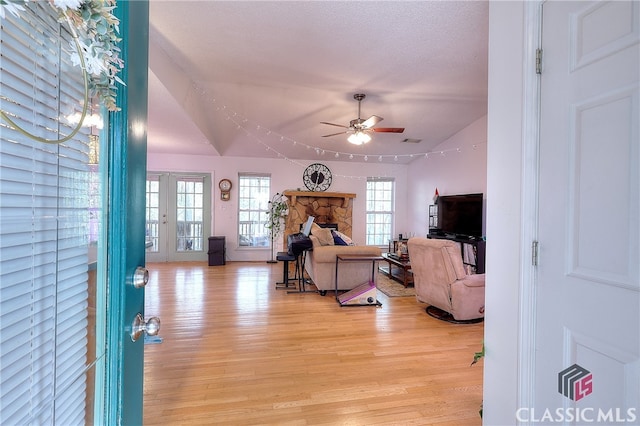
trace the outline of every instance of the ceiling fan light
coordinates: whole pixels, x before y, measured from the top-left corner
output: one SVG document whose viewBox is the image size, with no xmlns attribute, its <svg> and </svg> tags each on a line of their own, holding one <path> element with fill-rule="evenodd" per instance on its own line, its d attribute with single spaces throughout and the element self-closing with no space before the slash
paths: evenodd
<svg viewBox="0 0 640 426">
<path fill-rule="evenodd" d="M 355 145 L 360 145 L 364 142 L 361 142 L 359 137 L 358 134 L 359 133 L 354 133 L 350 135 L 349 134 L 348 141 L 349 142 Z"/>
<path fill-rule="evenodd" d="M 352 134 L 348 137 L 348 142 L 349 142 L 355 145 L 361 145 L 371 141 L 371 137 L 367 134 L 359 131 Z"/>
</svg>

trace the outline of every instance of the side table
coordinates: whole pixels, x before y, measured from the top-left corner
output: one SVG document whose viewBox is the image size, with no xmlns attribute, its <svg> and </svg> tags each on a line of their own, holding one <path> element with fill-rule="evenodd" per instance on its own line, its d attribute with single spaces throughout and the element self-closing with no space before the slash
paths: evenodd
<svg viewBox="0 0 640 426">
<path fill-rule="evenodd" d="M 342 306 L 348 306 L 343 304 L 340 300 L 338 296 L 338 268 L 340 262 L 372 262 L 372 267 L 371 282 L 375 281 L 376 266 L 376 262 L 377 262 L 385 259 L 380 256 L 352 255 L 344 254 L 336 255 L 335 276 L 335 297 L 337 302 Z M 376 300 L 375 306 L 376 305 L 381 307 L 381 303 Z M 348 305 L 351 306 L 361 306 L 359 305 Z M 355 289 L 349 290 L 354 291 Z"/>
</svg>

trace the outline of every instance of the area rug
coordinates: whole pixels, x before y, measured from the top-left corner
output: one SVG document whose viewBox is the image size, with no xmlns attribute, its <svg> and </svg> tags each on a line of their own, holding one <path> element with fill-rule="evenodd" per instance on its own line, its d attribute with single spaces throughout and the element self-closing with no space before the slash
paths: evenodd
<svg viewBox="0 0 640 426">
<path fill-rule="evenodd" d="M 415 289 L 411 283 L 406 289 L 401 283 L 390 278 L 384 273 L 378 273 L 377 282 L 377 289 L 389 297 L 404 297 L 415 296 Z"/>
</svg>

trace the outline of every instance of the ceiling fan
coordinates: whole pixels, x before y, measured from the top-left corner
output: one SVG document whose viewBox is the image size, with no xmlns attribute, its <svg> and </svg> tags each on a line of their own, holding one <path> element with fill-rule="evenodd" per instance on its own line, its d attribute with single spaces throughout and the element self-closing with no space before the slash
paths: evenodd
<svg viewBox="0 0 640 426">
<path fill-rule="evenodd" d="M 360 118 L 361 108 L 361 101 L 367 96 L 364 94 L 354 94 L 354 99 L 358 101 L 358 118 L 350 121 L 349 127 L 347 126 L 326 122 L 320 122 L 323 124 L 339 127 L 347 129 L 346 131 L 324 135 L 322 137 L 329 137 L 338 135 L 351 133 L 347 140 L 352 144 L 360 145 L 368 142 L 372 139 L 368 133 L 373 132 L 398 133 L 404 133 L 404 128 L 379 128 L 373 127 L 384 118 L 374 115 L 365 120 Z"/>
</svg>

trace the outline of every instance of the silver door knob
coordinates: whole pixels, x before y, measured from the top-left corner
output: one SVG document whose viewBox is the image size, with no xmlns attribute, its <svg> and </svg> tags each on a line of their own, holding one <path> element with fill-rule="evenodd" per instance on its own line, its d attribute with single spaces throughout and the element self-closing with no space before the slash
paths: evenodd
<svg viewBox="0 0 640 426">
<path fill-rule="evenodd" d="M 133 275 L 132 279 L 132 283 L 135 288 L 141 288 L 145 286 L 148 282 L 149 280 L 149 273 L 147 269 L 143 267 L 137 267 Z"/>
<path fill-rule="evenodd" d="M 153 336 L 157 335 L 160 329 L 160 319 L 156 317 L 151 317 L 146 323 L 143 317 L 139 312 L 133 321 L 132 325 L 131 334 L 132 341 L 136 341 L 144 332 L 148 335 Z"/>
</svg>

